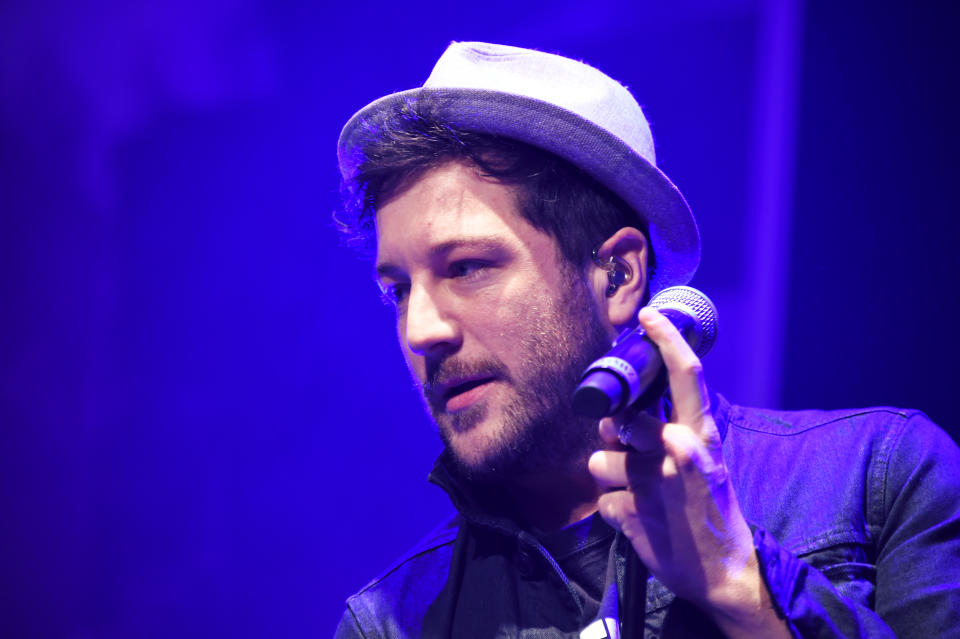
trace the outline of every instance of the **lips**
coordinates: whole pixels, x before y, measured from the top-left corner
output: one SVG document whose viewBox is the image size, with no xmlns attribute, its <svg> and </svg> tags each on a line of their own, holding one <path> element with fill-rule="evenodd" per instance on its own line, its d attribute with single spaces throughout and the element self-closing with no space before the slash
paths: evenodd
<svg viewBox="0 0 960 639">
<path fill-rule="evenodd" d="M 443 393 L 444 399 L 449 399 L 454 396 L 468 391 L 481 385 L 491 380 L 493 378 L 480 378 L 456 384 L 450 387 Z"/>
<path fill-rule="evenodd" d="M 486 393 L 490 383 L 494 381 L 494 377 L 481 377 L 465 380 L 452 380 L 438 388 L 438 394 L 446 410 L 452 412 L 463 410 L 477 401 Z"/>
<path fill-rule="evenodd" d="M 489 357 L 472 360 L 466 360 L 460 357 L 447 357 L 440 359 L 426 358 L 426 378 L 422 388 L 423 395 L 432 413 L 436 417 L 444 413 L 454 413 L 476 404 L 499 382 L 511 383 L 511 378 L 507 369 L 499 360 Z"/>
</svg>

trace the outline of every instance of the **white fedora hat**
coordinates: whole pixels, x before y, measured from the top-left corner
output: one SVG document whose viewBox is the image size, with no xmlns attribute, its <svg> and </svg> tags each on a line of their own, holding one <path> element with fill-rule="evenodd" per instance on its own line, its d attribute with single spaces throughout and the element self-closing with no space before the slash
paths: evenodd
<svg viewBox="0 0 960 639">
<path fill-rule="evenodd" d="M 653 139 L 640 106 L 625 87 L 589 65 L 560 56 L 522 48 L 475 42 L 454 42 L 446 49 L 422 87 L 385 96 L 360 109 L 346 124 L 339 139 L 338 155 L 341 174 L 349 182 L 364 159 L 364 149 L 384 124 L 398 117 L 404 105 L 426 95 L 437 98 L 434 113 L 454 128 L 497 135 L 522 141 L 550 152 L 574 164 L 613 191 L 646 220 L 657 265 L 650 282 L 651 295 L 669 286 L 689 283 L 700 260 L 700 240 L 695 220 L 681 193 L 656 166 Z"/>
</svg>

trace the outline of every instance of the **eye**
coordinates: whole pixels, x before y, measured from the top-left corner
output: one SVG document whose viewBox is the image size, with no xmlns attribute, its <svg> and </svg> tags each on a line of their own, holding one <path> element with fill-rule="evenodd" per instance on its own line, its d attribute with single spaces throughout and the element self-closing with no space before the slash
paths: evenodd
<svg viewBox="0 0 960 639">
<path fill-rule="evenodd" d="M 409 289 L 409 284 L 405 283 L 380 284 L 381 296 L 386 304 L 397 307 L 401 305 L 407 297 Z"/>
<path fill-rule="evenodd" d="M 449 276 L 455 278 L 470 278 L 487 267 L 487 263 L 477 260 L 459 260 L 450 264 L 449 269 Z"/>
</svg>

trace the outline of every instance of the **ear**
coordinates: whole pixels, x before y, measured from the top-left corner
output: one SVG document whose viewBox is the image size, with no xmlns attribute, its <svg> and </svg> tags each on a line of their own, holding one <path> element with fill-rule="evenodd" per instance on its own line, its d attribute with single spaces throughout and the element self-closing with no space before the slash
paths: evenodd
<svg viewBox="0 0 960 639">
<path fill-rule="evenodd" d="M 647 278 L 648 241 L 641 231 L 632 227 L 623 227 L 602 244 L 595 252 L 595 262 L 591 267 L 592 271 L 591 280 L 601 306 L 606 308 L 607 318 L 617 331 L 636 324 L 636 316 L 645 298 Z"/>
</svg>

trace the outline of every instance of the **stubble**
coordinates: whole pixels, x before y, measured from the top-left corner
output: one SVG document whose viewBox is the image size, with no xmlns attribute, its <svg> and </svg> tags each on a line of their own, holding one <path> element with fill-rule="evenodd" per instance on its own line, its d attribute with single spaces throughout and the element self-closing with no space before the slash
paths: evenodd
<svg viewBox="0 0 960 639">
<path fill-rule="evenodd" d="M 452 357 L 437 363 L 428 370 L 427 384 L 436 379 L 473 376 L 489 376 L 508 386 L 509 394 L 500 413 L 501 423 L 479 457 L 468 459 L 456 449 L 455 435 L 475 427 L 487 417 L 488 409 L 485 401 L 456 413 L 446 413 L 442 402 L 425 397 L 427 407 L 448 450 L 457 464 L 460 474 L 470 481 L 494 483 L 547 471 L 578 471 L 584 469 L 589 454 L 600 447 L 596 421 L 576 416 L 572 409 L 572 394 L 586 366 L 609 348 L 610 340 L 604 329 L 597 306 L 583 278 L 569 267 L 568 284 L 552 303 L 526 304 L 513 310 L 505 321 L 519 323 L 525 328 L 518 347 L 521 355 L 517 370 L 511 371 L 499 360 L 488 358 L 481 361 L 465 362 Z"/>
</svg>

